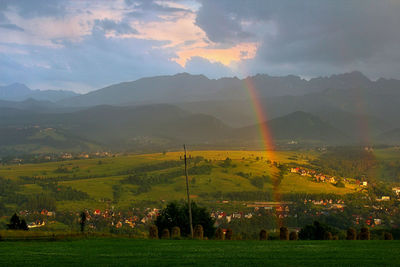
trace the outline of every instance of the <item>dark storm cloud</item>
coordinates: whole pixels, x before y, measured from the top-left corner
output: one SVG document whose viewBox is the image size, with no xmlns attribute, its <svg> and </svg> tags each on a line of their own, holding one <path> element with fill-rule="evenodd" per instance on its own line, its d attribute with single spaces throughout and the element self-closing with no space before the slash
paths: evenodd
<svg viewBox="0 0 400 267">
<path fill-rule="evenodd" d="M 114 31 L 118 34 L 137 34 L 138 32 L 127 23 L 123 22 L 119 22 L 112 20 L 108 19 L 105 19 L 101 20 L 95 20 L 94 23 L 94 30 L 100 30 L 106 32 L 110 31 Z"/>
<path fill-rule="evenodd" d="M 259 63 L 278 64 L 326 64 L 336 66 L 344 66 L 348 65 L 361 66 L 360 63 L 370 60 L 377 62 L 391 61 L 399 55 L 398 45 L 400 38 L 400 1 L 386 0 L 381 1 L 361 0 L 342 0 L 334 1 L 320 0 L 298 1 L 285 0 L 277 1 L 265 0 L 259 1 L 219 0 L 221 1 L 201 0 L 201 7 L 198 12 L 196 22 L 207 34 L 209 38 L 215 42 L 238 42 L 243 41 L 255 34 L 259 36 L 260 46 L 255 60 Z M 252 28 L 251 25 L 261 24 L 270 25 L 265 32 L 262 27 Z"/>
<path fill-rule="evenodd" d="M 250 32 L 247 32 L 241 28 L 240 22 L 242 18 L 238 14 L 239 10 L 235 11 L 226 9 L 227 4 L 232 10 L 233 6 L 229 6 L 229 2 L 223 1 L 200 1 L 202 5 L 197 14 L 196 20 L 196 24 L 200 27 L 207 33 L 207 37 L 213 42 L 232 43 L 240 41 L 247 39 L 254 35 Z"/>
</svg>

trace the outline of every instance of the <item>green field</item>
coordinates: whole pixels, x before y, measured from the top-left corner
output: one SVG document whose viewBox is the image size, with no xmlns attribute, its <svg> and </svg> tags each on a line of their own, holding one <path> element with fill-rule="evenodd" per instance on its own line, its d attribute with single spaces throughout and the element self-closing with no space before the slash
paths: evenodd
<svg viewBox="0 0 400 267">
<path fill-rule="evenodd" d="M 11 165 L 0 166 L 0 177 L 21 181 L 21 177 L 33 177 L 44 183 L 54 178 L 60 186 L 67 186 L 88 194 L 90 198 L 83 200 L 63 200 L 57 201 L 57 210 L 81 210 L 85 208 L 94 209 L 104 209 L 112 201 L 115 207 L 125 209 L 137 203 L 145 202 L 162 203 L 166 201 L 179 200 L 185 198 L 185 182 L 183 174 L 183 165 L 172 167 L 146 172 L 146 174 L 155 175 L 182 170 L 182 175 L 170 179 L 168 183 L 159 183 L 151 185 L 151 190 L 140 193 L 135 193 L 139 186 L 122 182 L 129 176 L 126 172 L 141 166 L 156 164 L 167 161 L 181 161 L 182 152 L 169 152 L 140 155 L 121 155 L 114 157 L 95 159 L 70 160 L 66 161 L 35 164 Z M 258 151 L 192 151 L 188 154 L 193 158 L 200 156 L 204 158 L 198 165 L 208 164 L 213 167 L 211 173 L 203 174 L 189 174 L 191 182 L 191 193 L 194 200 L 201 201 L 216 201 L 213 197 L 207 194 L 218 192 L 222 193 L 262 191 L 266 192 L 277 191 L 281 194 L 292 193 L 328 193 L 343 194 L 356 192 L 357 187 L 348 183 L 345 188 L 339 188 L 329 183 L 314 183 L 309 178 L 294 174 L 287 174 L 278 187 L 273 188 L 273 182 L 274 178 L 279 171 L 277 167 L 266 161 L 268 160 L 282 164 L 294 164 L 298 165 L 307 164 L 319 155 L 315 152 L 283 151 L 268 152 Z M 27 183 L 21 186 L 19 193 L 29 195 L 46 192 L 38 183 Z M 267 176 L 271 178 L 271 182 L 265 182 L 262 188 L 258 188 L 250 182 L 252 177 Z M 221 165 L 226 158 L 230 158 L 233 162 L 227 167 Z M 115 185 L 120 186 L 119 199 L 115 199 Z M 244 177 L 237 174 L 244 173 L 251 177 Z M 193 167 L 195 163 L 190 161 L 188 167 Z M 59 168 L 65 170 L 60 173 Z"/>
<path fill-rule="evenodd" d="M 0 242 L 0 266 L 22 265 L 37 266 L 61 266 L 65 265 L 98 266 L 147 266 L 152 265 L 163 266 L 192 265 L 205 266 L 336 266 L 390 266 L 398 265 L 400 261 L 400 241 L 262 241 L 214 241 L 184 240 L 141 240 L 118 238 L 119 239 L 106 238 L 102 239 L 89 239 L 73 241 L 11 242 Z"/>
</svg>

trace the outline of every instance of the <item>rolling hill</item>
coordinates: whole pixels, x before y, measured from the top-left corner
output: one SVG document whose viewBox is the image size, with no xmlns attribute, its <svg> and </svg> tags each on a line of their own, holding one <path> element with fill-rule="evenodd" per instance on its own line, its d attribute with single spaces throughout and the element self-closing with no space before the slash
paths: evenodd
<svg viewBox="0 0 400 267">
<path fill-rule="evenodd" d="M 0 128 L 0 156 L 34 153 L 55 153 L 63 151 L 74 152 L 101 150 L 101 146 L 92 141 L 89 141 L 77 136 L 75 136 L 63 130 L 52 128 L 45 128 L 38 126 L 26 127 L 20 128 L 14 127 Z"/>
<path fill-rule="evenodd" d="M 275 141 L 296 141 L 313 143 L 313 142 L 329 144 L 344 144 L 350 142 L 350 138 L 340 131 L 329 124 L 323 121 L 318 117 L 311 114 L 299 111 L 265 122 L 267 128 Z M 253 139 L 260 138 L 260 124 L 250 126 L 239 129 L 237 134 L 243 139 Z"/>
</svg>

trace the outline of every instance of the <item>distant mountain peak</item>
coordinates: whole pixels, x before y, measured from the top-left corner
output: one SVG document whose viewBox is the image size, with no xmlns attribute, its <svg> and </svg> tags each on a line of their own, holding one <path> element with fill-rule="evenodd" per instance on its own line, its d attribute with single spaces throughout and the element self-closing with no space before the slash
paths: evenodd
<svg viewBox="0 0 400 267">
<path fill-rule="evenodd" d="M 371 82 L 371 80 L 361 72 L 359 71 L 353 71 L 351 72 L 340 74 L 333 75 L 329 78 L 334 78 L 343 80 L 354 81 L 358 80 L 359 81 Z"/>
<path fill-rule="evenodd" d="M 45 91 L 37 90 L 33 90 L 29 88 L 29 87 L 22 83 L 17 82 L 6 86 L 0 86 L 0 99 L 10 101 L 23 101 L 31 98 L 36 100 L 57 101 L 61 99 L 78 95 L 72 91 L 60 90 L 43 90 Z"/>
</svg>

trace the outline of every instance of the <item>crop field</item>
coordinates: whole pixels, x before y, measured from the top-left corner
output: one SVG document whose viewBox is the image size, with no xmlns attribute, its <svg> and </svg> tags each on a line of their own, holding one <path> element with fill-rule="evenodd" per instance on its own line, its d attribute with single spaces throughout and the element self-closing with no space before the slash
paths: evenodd
<svg viewBox="0 0 400 267">
<path fill-rule="evenodd" d="M 65 199 L 57 200 L 57 210 L 74 210 L 78 211 L 84 208 L 104 208 L 111 201 L 117 208 L 126 208 L 136 203 L 148 201 L 161 203 L 167 201 L 184 199 L 185 195 L 185 182 L 183 168 L 182 152 L 161 153 L 140 155 L 121 155 L 113 157 L 97 159 L 86 159 L 34 164 L 0 166 L 0 177 L 18 181 L 22 184 L 19 193 L 29 195 L 46 192 L 42 184 L 55 182 L 60 186 L 69 187 L 87 194 L 87 198 L 83 200 Z M 216 201 L 215 193 L 222 195 L 233 192 L 250 192 L 254 191 L 269 192 L 275 190 L 282 194 L 289 193 L 328 193 L 343 194 L 355 192 L 356 187 L 348 183 L 345 188 L 339 188 L 329 183 L 319 183 L 313 182 L 307 177 L 289 173 L 284 176 L 278 187 L 273 188 L 273 182 L 279 170 L 275 165 L 268 162 L 270 154 L 260 151 L 190 151 L 189 174 L 191 194 L 196 201 Z M 274 152 L 273 160 L 279 164 L 288 163 L 303 165 L 318 156 L 316 152 L 282 152 Z M 136 181 L 126 181 L 130 175 L 142 175 L 146 187 Z M 264 179 L 263 184 L 257 186 L 250 180 L 254 178 Z M 168 177 L 148 184 L 146 181 L 155 177 Z M 195 170 L 195 166 L 200 167 L 206 165 L 206 170 Z M 138 167 L 142 171 L 138 174 Z M 228 157 L 229 163 L 225 162 Z"/>
<path fill-rule="evenodd" d="M 125 266 L 179 266 L 183 265 L 198 266 L 330 266 L 382 266 L 397 265 L 400 261 L 400 241 L 244 241 L 184 240 L 140 240 L 124 238 L 99 238 L 95 239 L 82 239 L 71 241 L 36 241 L 0 242 L 0 266 L 24 265 L 37 266 L 60 266 L 64 265 L 99 266 L 108 266 L 112 265 Z"/>
</svg>

